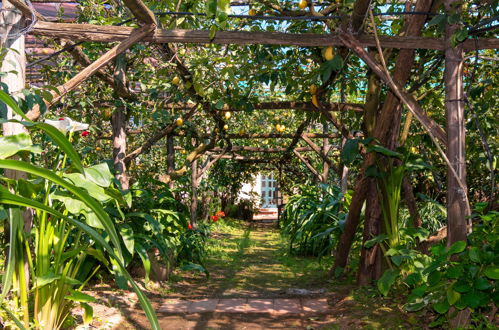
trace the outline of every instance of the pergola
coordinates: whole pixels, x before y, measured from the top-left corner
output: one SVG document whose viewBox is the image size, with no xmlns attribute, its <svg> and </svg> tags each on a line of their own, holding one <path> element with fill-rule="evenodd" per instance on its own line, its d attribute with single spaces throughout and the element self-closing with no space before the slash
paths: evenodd
<svg viewBox="0 0 499 330">
<path fill-rule="evenodd" d="M 421 37 L 421 31 L 428 15 L 407 15 L 405 36 L 380 36 L 362 33 L 362 24 L 370 12 L 370 0 L 356 0 L 350 17 L 344 17 L 332 34 L 298 34 L 273 32 L 218 31 L 212 36 L 210 31 L 190 30 L 167 30 L 158 28 L 155 14 L 140 0 L 122 0 L 139 24 L 139 28 L 51 22 L 20 0 L 3 1 L 5 10 L 12 5 L 28 18 L 36 17 L 31 33 L 35 35 L 66 40 L 67 49 L 85 68 L 53 92 L 51 100 L 45 103 L 49 109 L 94 74 L 112 86 L 120 96 L 129 100 L 138 100 L 136 92 L 126 87 L 124 71 L 119 72 L 119 66 L 113 77 L 103 69 L 134 44 L 144 42 L 159 44 L 162 52 L 173 59 L 183 80 L 189 81 L 190 70 L 176 55 L 169 43 L 242 45 L 259 44 L 286 46 L 315 47 L 338 46 L 340 55 L 351 52 L 364 61 L 374 75 L 373 79 L 386 84 L 390 90 L 382 106 L 368 98 L 365 104 L 341 103 L 332 104 L 321 100 L 325 87 L 334 77 L 317 91 L 318 102 L 266 102 L 252 105 L 254 109 L 263 111 L 267 109 L 291 109 L 320 112 L 335 128 L 338 133 L 305 133 L 309 121 L 303 122 L 293 134 L 224 134 L 222 111 L 239 111 L 227 106 L 217 110 L 190 87 L 187 91 L 195 102 L 172 106 L 185 109 L 182 120 L 187 120 L 201 110 L 213 117 L 219 129 L 218 133 L 200 134 L 194 150 L 187 156 L 185 165 L 177 170 L 174 165 L 174 136 L 179 134 L 175 123 L 168 124 L 150 136 L 142 146 L 132 151 L 126 151 L 126 124 L 123 112 L 117 109 L 112 116 L 114 156 L 115 165 L 122 183 L 127 185 L 126 168 L 128 163 L 147 151 L 159 140 L 167 137 L 168 149 L 169 177 L 173 178 L 186 174 L 191 166 L 193 203 L 192 209 L 196 209 L 196 192 L 200 181 L 214 163 L 220 159 L 228 158 L 246 162 L 265 162 L 269 160 L 238 155 L 239 151 L 280 154 L 279 161 L 294 154 L 319 180 L 326 181 L 328 177 L 327 170 L 322 174 L 303 156 L 302 152 L 315 152 L 323 162 L 325 170 L 331 168 L 341 177 L 345 175 L 344 170 L 332 161 L 328 154 L 330 150 L 341 148 L 341 140 L 354 138 L 354 134 L 334 113 L 344 111 L 353 111 L 376 115 L 377 119 L 370 131 L 361 133 L 367 137 L 373 137 L 389 149 L 396 148 L 398 132 L 392 125 L 400 121 L 402 105 L 410 112 L 409 117 L 417 120 L 431 138 L 448 166 L 448 244 L 465 239 L 467 234 L 467 217 L 470 213 L 466 195 L 464 108 L 462 65 L 464 51 L 499 48 L 499 38 L 479 38 L 467 40 L 453 47 L 450 36 L 460 27 L 456 24 L 447 24 L 444 38 Z M 442 51 L 445 64 L 445 105 L 447 117 L 446 128 L 442 127 L 425 112 L 411 92 L 404 87 L 410 75 L 416 48 Z M 347 220 L 335 257 L 335 268 L 343 268 L 347 263 L 349 251 L 360 220 L 360 213 L 364 202 L 376 203 L 369 189 L 369 179 L 365 174 L 366 169 L 374 163 L 374 154 L 366 154 L 356 182 Z M 291 139 L 286 148 L 268 148 L 231 145 L 231 140 L 261 138 Z M 374 266 L 378 249 L 363 248 L 362 254 L 360 283 L 365 283 L 378 275 Z M 76 42 L 85 41 L 104 43 L 119 42 L 92 63 Z M 294 16 L 325 20 L 332 9 L 328 6 L 321 12 L 316 12 L 314 3 L 308 0 L 308 10 L 299 12 Z M 393 71 L 387 69 L 381 50 L 391 48 L 400 49 Z M 406 179 L 403 188 L 416 225 L 419 221 L 410 183 Z M 436 10 L 431 0 L 416 0 L 413 12 L 430 14 Z M 366 215 L 364 238 L 375 236 L 379 231 L 373 217 Z M 449 15 L 459 11 L 458 0 L 444 0 L 446 11 Z M 15 11 L 6 21 L 20 29 L 24 22 Z M 42 116 L 40 106 L 36 106 L 27 113 L 28 118 L 35 121 Z M 227 141 L 227 148 L 218 148 L 214 145 L 220 138 Z M 208 159 L 201 168 L 197 161 L 203 155 L 209 155 Z M 301 139 L 308 147 L 296 147 Z M 333 146 L 329 144 L 329 139 L 340 140 Z M 22 61 L 16 54 L 9 54 L 18 62 Z M 312 139 L 323 139 L 323 144 L 319 145 Z M 10 46 L 19 41 L 9 39 Z M 246 19 L 260 19 L 247 15 Z M 377 88 L 370 84 L 368 88 Z"/>
</svg>

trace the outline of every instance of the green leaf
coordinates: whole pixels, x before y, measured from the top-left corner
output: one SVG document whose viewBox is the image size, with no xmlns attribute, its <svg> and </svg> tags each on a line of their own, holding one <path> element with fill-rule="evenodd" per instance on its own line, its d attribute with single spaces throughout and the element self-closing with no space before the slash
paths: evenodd
<svg viewBox="0 0 499 330">
<path fill-rule="evenodd" d="M 73 301 L 87 303 L 96 301 L 96 298 L 93 297 L 80 291 L 72 290 L 70 290 L 70 295 L 65 296 L 65 300 L 66 299 Z"/>
<path fill-rule="evenodd" d="M 406 303 L 408 304 L 404 305 L 404 309 L 409 312 L 413 312 L 418 311 L 424 308 L 425 306 L 425 304 L 422 300 L 418 302 Z"/>
<path fill-rule="evenodd" d="M 391 287 L 394 283 L 400 272 L 400 270 L 398 269 L 389 269 L 384 272 L 384 273 L 381 278 L 377 281 L 377 285 L 379 292 L 385 296 L 387 295 Z"/>
<path fill-rule="evenodd" d="M 477 277 L 474 282 L 474 287 L 477 289 L 482 291 L 490 289 L 492 286 L 489 282 L 488 280 L 483 277 Z"/>
<path fill-rule="evenodd" d="M 35 284 L 32 289 L 40 288 L 49 284 L 61 278 L 61 275 L 57 275 L 52 271 L 48 272 L 48 273 L 38 277 L 36 277 L 36 280 Z"/>
<path fill-rule="evenodd" d="M 460 265 L 454 265 L 456 266 L 451 266 L 447 269 L 446 273 L 446 277 L 452 279 L 458 279 L 462 276 L 463 272 L 464 271 L 462 266 Z"/>
<path fill-rule="evenodd" d="M 20 134 L 5 136 L 0 136 L 0 158 L 5 159 L 10 157 L 21 151 L 26 151 L 34 153 L 41 153 L 42 149 L 38 146 L 34 146 L 31 139 L 29 135 L 25 133 Z"/>
<path fill-rule="evenodd" d="M 497 266 L 491 265 L 484 269 L 483 274 L 484 272 L 484 275 L 491 279 L 495 280 L 499 280 L 499 267 Z"/>
<path fill-rule="evenodd" d="M 451 246 L 447 249 L 447 255 L 451 255 L 462 252 L 466 247 L 466 242 L 464 241 L 460 241 L 456 242 Z"/>
<path fill-rule="evenodd" d="M 348 165 L 349 164 L 353 163 L 360 155 L 359 148 L 358 149 L 359 140 L 357 139 L 348 139 L 342 149 L 340 154 L 340 158 L 343 163 Z"/>
<path fill-rule="evenodd" d="M 4 91 L 0 89 L 0 101 L 5 104 L 13 110 L 17 115 L 21 116 L 24 120 L 29 121 L 30 121 L 26 116 L 19 106 L 17 102 L 9 95 Z"/>
<path fill-rule="evenodd" d="M 462 280 L 456 282 L 454 286 L 453 285 L 454 290 L 460 293 L 464 293 L 469 291 L 471 290 L 471 286 L 466 281 Z"/>
<path fill-rule="evenodd" d="M 446 15 L 444 14 L 434 16 L 428 23 L 428 26 L 438 25 L 444 22 L 446 18 Z"/>
<path fill-rule="evenodd" d="M 393 157 L 402 158 L 403 155 L 401 153 L 393 151 L 384 147 L 380 145 L 379 145 L 372 144 L 367 147 L 367 151 L 370 152 L 376 152 L 382 154 L 386 156 Z"/>
<path fill-rule="evenodd" d="M 110 201 L 111 197 L 105 192 L 104 188 L 91 181 L 86 177 L 82 174 L 78 173 L 63 174 L 64 177 L 69 179 L 76 187 L 82 188 L 86 190 L 90 196 L 103 203 Z"/>
<path fill-rule="evenodd" d="M 447 300 L 448 299 L 445 299 L 439 302 L 434 304 L 433 307 L 436 312 L 440 314 L 442 314 L 446 313 L 449 309 L 449 304 Z"/>
<path fill-rule="evenodd" d="M 84 172 L 87 179 L 102 187 L 109 187 L 114 179 L 114 175 L 111 172 L 107 163 L 103 163 L 95 165 L 88 168 L 85 168 Z"/>
<path fill-rule="evenodd" d="M 84 325 L 87 325 L 91 323 L 93 319 L 93 308 L 89 305 L 87 303 L 81 302 L 80 305 L 84 310 L 83 319 Z"/>
<path fill-rule="evenodd" d="M 434 271 L 428 275 L 428 280 L 427 280 L 429 285 L 432 286 L 433 286 L 437 285 L 440 281 L 442 276 L 441 272 L 437 271 Z"/>
<path fill-rule="evenodd" d="M 454 305 L 460 298 L 461 296 L 461 294 L 453 290 L 452 286 L 447 289 L 447 301 L 450 306 Z"/>
<path fill-rule="evenodd" d="M 370 248 L 377 244 L 378 244 L 388 239 L 388 235 L 384 234 L 381 234 L 365 242 L 364 247 L 366 248 Z"/>
<path fill-rule="evenodd" d="M 135 245 L 135 250 L 141 259 L 144 267 L 145 273 L 145 282 L 149 282 L 150 273 L 151 267 L 151 263 L 149 257 L 145 248 L 138 242 L 136 242 Z"/>
<path fill-rule="evenodd" d="M 129 225 L 125 224 L 119 226 L 119 230 L 120 234 L 123 239 L 125 246 L 130 254 L 133 256 L 134 252 L 134 246 L 135 242 L 133 236 L 133 230 Z"/>
<path fill-rule="evenodd" d="M 479 249 L 476 247 L 471 247 L 468 252 L 470 260 L 476 263 L 480 263 L 480 256 Z"/>
<path fill-rule="evenodd" d="M 12 281 L 15 269 L 16 259 L 16 252 L 18 249 L 17 245 L 19 241 L 17 237 L 18 232 L 20 231 L 24 221 L 20 208 L 8 208 L 9 220 L 9 226 L 10 230 L 9 237 L 9 242 L 8 259 L 4 267 L 4 273 L 2 279 L 2 293 L 0 297 L 0 302 L 3 302 L 9 291 L 12 285 Z M 8 192 L 8 190 L 2 186 L 0 186 L 0 198 L 3 191 Z"/>
<path fill-rule="evenodd" d="M 210 0 L 206 1 L 206 8 L 205 12 L 207 17 L 210 18 L 211 18 L 215 17 L 217 10 L 217 0 Z"/>
</svg>

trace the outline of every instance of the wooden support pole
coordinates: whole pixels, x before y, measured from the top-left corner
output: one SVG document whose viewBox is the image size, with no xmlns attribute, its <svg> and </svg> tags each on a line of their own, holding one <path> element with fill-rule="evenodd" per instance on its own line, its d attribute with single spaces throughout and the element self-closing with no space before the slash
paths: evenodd
<svg viewBox="0 0 499 330">
<path fill-rule="evenodd" d="M 195 226 L 197 222 L 197 216 L 198 196 L 198 186 L 199 186 L 197 178 L 198 176 L 198 163 L 196 159 L 191 163 L 191 198 L 190 213 L 191 223 L 194 227 Z"/>
<path fill-rule="evenodd" d="M 445 90 L 446 127 L 448 144 L 447 147 L 447 157 L 450 163 L 458 177 L 456 177 L 452 174 L 451 169 L 448 169 L 447 180 L 447 204 L 448 226 L 448 239 L 447 243 L 449 246 L 458 241 L 466 241 L 467 231 L 467 221 L 466 217 L 470 215 L 467 203 L 467 198 L 466 183 L 465 133 L 464 97 L 463 80 L 462 72 L 464 60 L 463 44 L 459 44 L 454 47 L 451 40 L 454 33 L 461 28 L 459 24 L 447 24 L 445 31 L 445 68 L 444 72 Z M 460 2 L 457 0 L 445 0 L 444 5 L 448 15 L 452 15 L 460 12 Z M 460 180 L 464 187 L 460 185 L 459 180 Z"/>
<path fill-rule="evenodd" d="M 293 149 L 293 152 L 308 169 L 320 180 L 322 180 L 322 176 L 321 175 L 300 153 L 295 149 Z"/>
<path fill-rule="evenodd" d="M 167 167 L 168 173 L 173 173 L 175 170 L 175 155 L 174 140 L 174 136 L 170 134 L 170 135 L 167 136 Z M 170 189 L 174 189 L 174 182 L 175 181 L 171 180 L 168 184 Z"/>
<path fill-rule="evenodd" d="M 328 180 L 329 174 L 329 165 L 327 162 L 323 162 L 322 181 L 321 179 L 322 183 L 326 184 Z M 327 157 L 328 154 L 331 148 L 330 147 L 329 140 L 327 137 L 323 138 L 322 153 Z M 328 133 L 328 124 L 324 122 L 323 127 L 323 133 L 326 134 Z"/>
<path fill-rule="evenodd" d="M 127 165 L 125 161 L 127 142 L 126 125 L 127 127 L 127 115 L 125 106 L 120 106 L 115 109 L 112 114 L 111 119 L 113 146 L 113 159 L 116 178 L 120 183 L 122 190 L 129 190 L 129 179 L 127 173 Z M 114 83 L 115 95 L 120 90 L 126 89 L 126 56 L 122 53 L 116 57 L 116 61 L 114 73 Z"/>
<path fill-rule="evenodd" d="M 0 62 L 1 67 L 0 70 L 3 74 L 0 78 L 0 82 L 5 86 L 7 86 L 10 94 L 19 94 L 25 86 L 26 60 L 25 55 L 25 36 L 20 32 L 24 24 L 24 20 L 21 13 L 11 2 L 4 0 L 2 6 L 0 13 L 0 48 L 5 52 L 3 57 Z M 19 276 L 21 272 L 16 271 L 16 275 L 18 276 L 16 285 L 18 290 L 29 290 L 30 271 L 27 254 L 24 252 L 18 255 L 15 254 L 9 255 L 4 265 L 9 263 L 13 264 L 24 258 L 24 276 Z M 23 125 L 15 123 L 4 123 L 2 126 L 2 135 L 5 136 L 27 133 L 26 129 Z M 26 328 L 29 328 L 28 302 L 25 294 L 19 292 L 20 306 L 18 306 L 24 313 L 22 322 Z M 27 233 L 31 231 L 33 222 L 32 209 L 26 209 L 22 214 L 24 225 L 19 231 Z M 26 172 L 11 170 L 4 170 L 5 177 L 11 180 L 27 180 L 28 176 Z M 9 107 L 6 108 L 6 119 L 22 119 Z M 20 232 L 14 232 L 10 226 L 6 225 L 4 227 L 8 243 L 9 234 L 16 236 Z M 22 212 L 14 209 L 9 211 L 9 217 L 13 216 L 14 212 Z M 18 155 L 12 157 L 19 159 Z M 24 238 L 22 244 L 24 244 Z"/>
<path fill-rule="evenodd" d="M 76 75 L 64 84 L 57 87 L 58 92 L 53 91 L 51 92 L 53 99 L 49 102 L 47 102 L 47 108 L 59 101 L 64 95 L 73 90 L 83 82 L 98 71 L 101 68 L 109 64 L 117 56 L 128 49 L 130 47 L 137 42 L 141 40 L 152 31 L 155 29 L 155 25 L 147 25 L 135 30 L 122 42 L 107 52 L 97 60 Z M 41 116 L 40 106 L 36 105 L 26 114 L 29 119 L 35 121 Z"/>
<path fill-rule="evenodd" d="M 157 29 L 154 33 L 148 36 L 145 41 L 157 43 L 179 43 L 202 44 L 212 43 L 217 44 L 234 44 L 243 45 L 258 44 L 309 47 L 344 46 L 343 41 L 337 36 L 326 34 L 295 34 L 276 32 L 223 31 L 217 31 L 214 37 L 210 36 L 210 31 L 204 30 L 171 30 Z M 108 42 L 122 41 L 131 35 L 132 28 L 123 26 L 104 26 L 88 24 L 37 22 L 33 31 L 34 35 L 46 36 L 54 38 L 62 38 L 77 41 Z M 443 40 L 438 38 L 425 37 L 381 36 L 380 40 L 382 48 L 411 49 L 423 49 L 444 50 Z M 483 39 L 468 40 L 463 44 L 464 50 L 487 49 L 499 49 L 499 40 L 495 38 Z M 375 38 L 370 35 L 360 35 L 359 40 L 361 47 L 372 47 L 376 46 Z"/>
</svg>

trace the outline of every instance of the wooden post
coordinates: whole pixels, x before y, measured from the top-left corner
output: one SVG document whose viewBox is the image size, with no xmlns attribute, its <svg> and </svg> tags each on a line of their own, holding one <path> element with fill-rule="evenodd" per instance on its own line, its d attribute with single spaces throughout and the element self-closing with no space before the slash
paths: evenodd
<svg viewBox="0 0 499 330">
<path fill-rule="evenodd" d="M 329 165 L 328 163 L 324 161 L 323 164 L 323 169 L 321 177 L 321 182 L 325 184 L 327 183 L 329 175 Z M 323 140 L 323 144 L 322 149 L 323 154 L 327 156 L 330 147 L 329 142 L 329 140 L 326 136 Z M 328 133 L 328 124 L 324 122 L 323 127 L 323 133 L 326 134 Z"/>
<path fill-rule="evenodd" d="M 126 109 L 123 105 L 115 109 L 112 115 L 111 119 L 113 146 L 113 155 L 114 167 L 116 174 L 116 179 L 120 182 L 122 191 L 129 189 L 129 179 L 127 173 L 127 165 L 125 161 L 127 143 L 126 126 L 127 120 Z M 126 84 L 126 59 L 123 53 L 117 56 L 114 74 L 114 80 L 115 90 L 123 90 L 127 89 Z M 115 92 L 116 95 L 119 94 Z"/>
<path fill-rule="evenodd" d="M 2 62 L 0 71 L 6 75 L 0 77 L 0 81 L 8 87 L 10 95 L 19 95 L 21 91 L 25 86 L 26 59 L 25 56 L 25 36 L 19 33 L 23 26 L 24 22 L 21 12 L 17 9 L 8 1 L 4 0 L 2 4 L 2 9 L 0 13 L 1 50 L 6 52 Z M 2 132 L 4 136 L 26 133 L 27 131 L 23 125 L 14 123 L 4 123 L 2 126 Z M 5 170 L 5 177 L 16 180 L 28 178 L 27 173 L 13 170 Z M 23 212 L 24 228 L 24 232 L 30 232 L 32 225 L 32 213 L 30 209 Z M 29 283 L 30 275 L 28 259 L 25 253 L 24 258 L 24 271 L 25 275 L 24 282 L 27 286 Z M 11 108 L 7 107 L 7 119 L 20 119 L 20 117 L 14 114 Z M 24 316 L 23 321 L 26 327 L 28 327 L 29 321 L 29 315 L 27 310 L 24 310 Z M 23 308 L 28 304 L 21 299 L 21 304 Z M 5 228 L 6 233 L 10 231 L 7 225 Z"/>
<path fill-rule="evenodd" d="M 194 226 L 197 222 L 197 217 L 198 195 L 198 176 L 197 172 L 198 172 L 197 160 L 194 160 L 191 164 L 191 171 L 192 169 L 191 178 L 191 203 L 190 207 L 191 217 L 191 224 Z"/>
<path fill-rule="evenodd" d="M 174 140 L 174 136 L 170 134 L 170 135 L 167 136 L 167 167 L 168 173 L 173 173 L 175 170 L 175 157 Z M 174 189 L 174 182 L 175 181 L 171 180 L 168 184 L 170 189 Z"/>
<path fill-rule="evenodd" d="M 451 41 L 452 35 L 461 28 L 459 24 L 447 24 L 445 31 L 445 69 L 444 73 L 445 87 L 446 128 L 447 134 L 447 156 L 453 169 L 457 172 L 458 179 L 448 169 L 447 182 L 448 244 L 449 246 L 458 241 L 466 241 L 467 229 L 466 217 L 469 216 L 466 194 L 468 193 L 459 185 L 459 180 L 465 185 L 466 181 L 465 146 L 464 94 L 463 85 L 462 71 L 463 63 L 463 45 L 452 46 Z M 448 15 L 452 15 L 460 11 L 460 4 L 459 0 L 445 0 L 445 8 Z"/>
</svg>

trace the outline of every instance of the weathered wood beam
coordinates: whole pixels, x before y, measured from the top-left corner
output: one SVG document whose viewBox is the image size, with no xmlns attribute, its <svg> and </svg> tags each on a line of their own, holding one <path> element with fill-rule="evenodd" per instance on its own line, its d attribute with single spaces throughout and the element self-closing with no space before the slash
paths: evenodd
<svg viewBox="0 0 499 330">
<path fill-rule="evenodd" d="M 142 39 L 148 34 L 155 29 L 155 25 L 146 25 L 138 29 L 135 29 L 127 38 L 107 52 L 94 62 L 81 71 L 64 84 L 57 87 L 58 92 L 52 91 L 52 99 L 50 102 L 46 101 L 47 107 L 51 106 L 60 100 L 64 95 L 73 90 L 88 78 L 97 72 L 101 68 L 110 63 L 117 56 Z M 36 120 L 41 116 L 40 106 L 36 104 L 26 115 L 31 120 Z"/>
<path fill-rule="evenodd" d="M 308 169 L 320 180 L 322 180 L 322 177 L 318 172 L 296 149 L 293 149 L 293 152 Z"/>
<path fill-rule="evenodd" d="M 295 134 L 290 134 L 268 133 L 246 133 L 242 134 L 226 134 L 227 138 L 232 139 L 282 139 L 293 139 L 295 136 Z M 309 138 L 338 138 L 342 136 L 335 133 L 330 133 L 326 134 L 322 133 L 302 133 Z M 210 134 L 202 134 L 198 137 L 203 138 L 208 138 Z M 130 134 L 134 134 L 139 132 L 129 131 Z M 181 136 L 186 134 L 178 134 L 175 135 Z"/>
<path fill-rule="evenodd" d="M 293 101 L 275 101 L 271 102 L 264 102 L 252 104 L 253 110 L 292 110 L 313 111 L 317 111 L 317 108 L 311 102 Z M 329 104 L 323 104 L 324 111 L 347 111 L 362 112 L 364 111 L 363 104 L 351 103 L 327 103 Z M 173 104 L 171 103 L 164 106 L 164 109 L 173 109 L 177 110 L 182 109 L 189 109 L 197 104 L 193 102 L 188 103 L 179 103 Z M 216 111 L 227 112 L 247 111 L 245 109 L 239 108 L 233 108 L 226 104 L 222 109 L 216 109 Z"/>
<path fill-rule="evenodd" d="M 426 114 L 412 94 L 406 92 L 404 88 L 397 83 L 389 76 L 385 72 L 381 66 L 373 59 L 371 55 L 367 53 L 358 40 L 354 36 L 349 33 L 341 32 L 339 36 L 343 40 L 344 44 L 357 54 L 370 68 L 375 74 L 389 86 L 392 91 L 406 106 L 413 114 L 426 130 L 442 143 L 443 145 L 447 146 L 447 137 L 445 131 L 431 118 Z"/>
<path fill-rule="evenodd" d="M 326 34 L 295 34 L 276 32 L 221 31 L 217 32 L 212 39 L 209 31 L 203 30 L 174 30 L 156 29 L 154 33 L 146 37 L 143 41 L 159 43 L 181 43 L 204 44 L 208 43 L 223 44 L 235 44 L 244 45 L 259 44 L 306 47 L 344 46 L 342 40 L 337 36 Z M 109 42 L 121 41 L 129 37 L 134 28 L 121 26 L 104 26 L 88 24 L 79 24 L 44 22 L 37 22 L 32 34 L 56 38 L 64 38 L 76 41 Z M 382 48 L 411 49 L 423 49 L 444 50 L 443 39 L 438 38 L 424 37 L 381 36 L 380 40 Z M 499 49 L 499 38 L 482 38 L 474 40 L 467 40 L 462 44 L 465 51 L 480 49 Z M 359 35 L 358 39 L 362 47 L 372 47 L 376 46 L 375 38 L 370 35 Z"/>
<path fill-rule="evenodd" d="M 124 4 L 128 7 L 134 16 L 140 21 L 146 24 L 156 24 L 156 20 L 153 12 L 140 0 L 123 0 Z"/>
<path fill-rule="evenodd" d="M 233 146 L 231 150 L 231 151 L 235 152 L 244 151 L 252 152 L 265 153 L 279 153 L 286 152 L 287 148 L 280 147 L 268 148 L 259 147 L 243 146 Z M 308 147 L 299 147 L 301 148 L 296 148 L 298 151 L 303 152 L 314 151 L 312 148 Z M 209 151 L 216 152 L 223 152 L 224 149 L 217 147 L 214 148 Z"/>
</svg>

